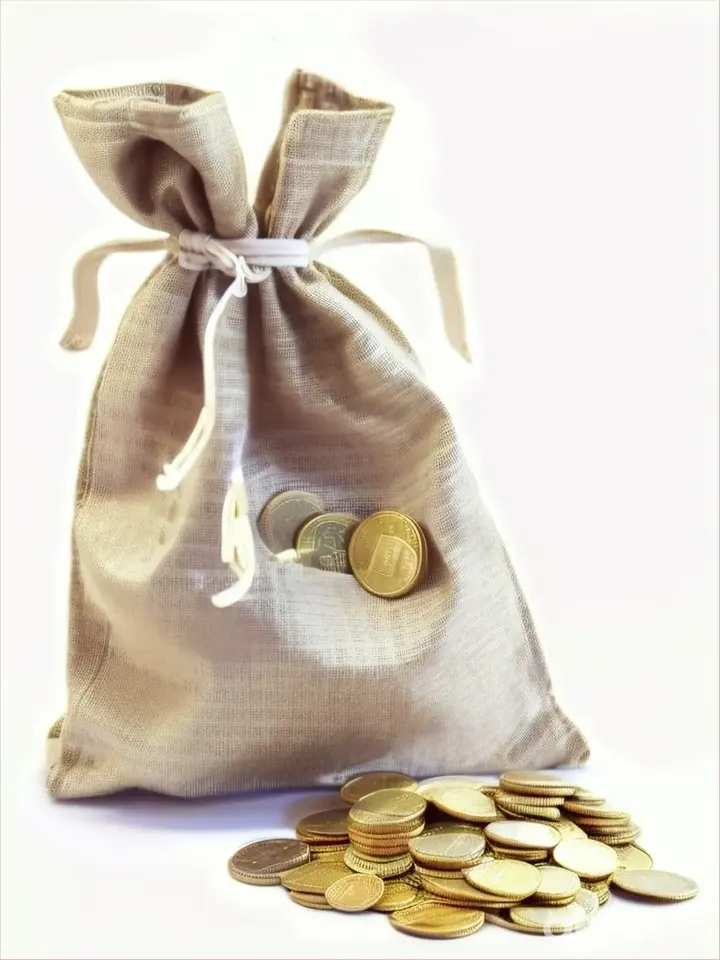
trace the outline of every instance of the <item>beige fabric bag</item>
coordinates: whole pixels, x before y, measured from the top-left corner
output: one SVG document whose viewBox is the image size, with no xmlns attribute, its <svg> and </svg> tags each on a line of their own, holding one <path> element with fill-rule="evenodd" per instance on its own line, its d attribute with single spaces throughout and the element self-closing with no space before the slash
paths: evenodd
<svg viewBox="0 0 720 960">
<path fill-rule="evenodd" d="M 50 734 L 48 788 L 56 798 L 82 797 L 136 787 L 182 796 L 335 783 L 366 769 L 398 769 L 417 776 L 573 764 L 587 759 L 586 741 L 556 704 L 533 625 L 501 540 L 484 509 L 445 408 L 426 382 L 405 337 L 372 301 L 336 272 L 312 258 L 308 266 L 259 266 L 258 245 L 208 244 L 198 233 L 218 238 L 316 238 L 365 184 L 392 113 L 391 106 L 354 97 L 320 77 L 298 72 L 292 77 L 282 128 L 269 157 L 254 207 L 247 196 L 243 159 L 222 96 L 171 83 L 61 94 L 55 101 L 66 131 L 83 165 L 107 197 L 138 223 L 174 238 L 164 259 L 138 290 L 123 320 L 95 391 L 78 482 L 73 537 L 68 710 Z M 431 546 L 430 577 L 408 597 L 388 602 L 366 593 L 351 576 L 276 561 L 257 536 L 256 517 L 270 496 L 287 489 L 307 489 L 332 509 L 364 516 L 380 508 L 400 509 L 422 523 Z M 192 434 L 214 373 L 215 412 L 192 465 L 159 490 L 155 480 Z M 94 293 L 86 271 L 77 275 L 77 294 L 84 303 L 65 346 L 84 348 L 92 336 Z M 292 260 L 296 249 L 279 244 L 275 264 Z M 239 594 L 218 607 L 211 598 L 228 590 Z"/>
</svg>

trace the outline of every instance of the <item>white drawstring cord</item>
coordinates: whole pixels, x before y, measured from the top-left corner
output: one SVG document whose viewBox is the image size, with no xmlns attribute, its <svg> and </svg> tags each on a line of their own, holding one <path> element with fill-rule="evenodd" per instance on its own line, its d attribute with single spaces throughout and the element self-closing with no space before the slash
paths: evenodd
<svg viewBox="0 0 720 960">
<path fill-rule="evenodd" d="M 238 256 L 218 240 L 199 234 L 183 231 L 179 238 L 179 262 L 181 266 L 193 270 L 202 270 L 211 265 L 234 278 L 216 305 L 209 318 L 204 332 L 203 359 L 204 403 L 196 424 L 184 446 L 171 463 L 165 465 L 163 472 L 156 479 L 157 488 L 165 492 L 175 490 L 188 474 L 202 454 L 212 435 L 216 414 L 215 344 L 217 327 L 224 314 L 228 304 L 233 297 L 242 298 L 246 296 L 249 283 L 259 283 L 268 277 L 271 271 L 269 266 L 258 268 L 251 267 L 243 256 Z M 190 254 L 190 258 L 185 257 L 185 250 Z"/>
</svg>

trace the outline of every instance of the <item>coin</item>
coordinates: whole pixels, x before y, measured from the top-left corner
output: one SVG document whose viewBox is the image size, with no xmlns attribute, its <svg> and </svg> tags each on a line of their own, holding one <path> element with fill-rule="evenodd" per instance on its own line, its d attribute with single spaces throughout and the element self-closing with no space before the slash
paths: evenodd
<svg viewBox="0 0 720 960">
<path fill-rule="evenodd" d="M 506 847 L 491 843 L 490 850 L 495 858 L 511 858 L 521 860 L 525 860 L 529 862 L 542 861 L 546 859 L 548 855 L 548 850 L 544 849 L 540 850 L 535 850 L 516 847 Z"/>
<path fill-rule="evenodd" d="M 576 894 L 575 900 L 586 912 L 589 918 L 595 915 L 598 911 L 600 904 L 596 893 L 590 891 L 582 887 Z"/>
<path fill-rule="evenodd" d="M 570 796 L 576 792 L 577 787 L 552 774 L 540 771 L 518 771 L 505 771 L 500 778 L 500 784 L 501 788 L 510 792 L 533 795 L 565 797 Z"/>
<path fill-rule="evenodd" d="M 541 875 L 541 881 L 535 895 L 549 900 L 562 899 L 575 896 L 581 888 L 581 883 L 578 875 L 564 868 L 550 865 L 542 865 L 537 867 Z"/>
<path fill-rule="evenodd" d="M 494 799 L 497 804 L 506 804 L 517 806 L 529 807 L 533 808 L 540 807 L 554 807 L 561 801 L 554 797 L 540 797 L 524 794 L 519 794 L 513 793 L 503 790 L 498 790 L 494 795 Z"/>
<path fill-rule="evenodd" d="M 465 901 L 466 905 L 479 902 L 486 902 L 493 897 L 470 884 L 462 877 L 456 878 L 446 878 L 427 876 L 421 876 L 422 887 L 429 893 L 457 901 Z"/>
<path fill-rule="evenodd" d="M 381 877 L 392 877 L 401 875 L 413 868 L 413 861 L 409 854 L 387 860 L 371 859 L 358 856 L 351 847 L 346 852 L 344 859 L 345 865 L 353 871 L 359 873 L 375 875 Z"/>
<path fill-rule="evenodd" d="M 606 799 L 585 788 L 578 788 L 573 796 L 575 799 L 585 804 L 595 805 L 606 804 Z"/>
<path fill-rule="evenodd" d="M 519 861 L 507 859 L 484 862 L 476 866 L 463 870 L 463 876 L 472 885 L 486 892 L 512 899 L 520 900 L 535 893 L 540 886 L 541 878 L 539 870 L 531 864 Z"/>
<path fill-rule="evenodd" d="M 478 824 L 455 821 L 442 821 L 426 826 L 421 835 L 426 836 L 447 833 L 467 833 L 477 836 L 484 837 L 484 830 L 482 824 Z"/>
<path fill-rule="evenodd" d="M 540 929 L 548 933 L 562 933 L 576 931 L 587 925 L 589 918 L 586 912 L 580 904 L 573 903 L 563 907 L 536 907 L 518 906 L 510 908 L 510 919 L 520 925 Z"/>
<path fill-rule="evenodd" d="M 351 873 L 350 869 L 343 863 L 310 862 L 284 873 L 281 878 L 282 885 L 288 889 L 296 892 L 307 893 L 324 894 L 326 889 L 336 880 Z"/>
<path fill-rule="evenodd" d="M 473 822 L 487 822 L 497 819 L 498 815 L 496 806 L 492 798 L 471 787 L 457 787 L 444 790 L 433 797 L 433 803 L 442 811 L 453 816 Z"/>
<path fill-rule="evenodd" d="M 362 521 L 352 535 L 349 546 L 349 564 L 358 582 L 369 592 L 377 596 L 388 598 L 399 597 L 413 589 L 421 575 L 423 564 L 423 545 L 416 526 L 412 520 L 394 511 L 379 511 Z"/>
<path fill-rule="evenodd" d="M 278 838 L 252 842 L 240 848 L 231 858 L 228 865 L 231 874 L 234 878 L 250 882 L 250 878 L 276 878 L 279 884 L 279 874 L 308 862 L 310 858 L 310 850 L 307 844 L 293 839 Z"/>
<path fill-rule="evenodd" d="M 649 869 L 627 869 L 616 872 L 611 878 L 613 885 L 628 893 L 648 898 L 672 901 L 691 899 L 698 893 L 698 887 L 694 880 L 672 872 Z"/>
<path fill-rule="evenodd" d="M 381 899 L 384 891 L 384 885 L 382 879 L 377 876 L 360 874 L 343 877 L 336 881 L 326 890 L 325 895 L 326 900 L 334 909 L 344 912 L 359 912 L 369 909 Z"/>
<path fill-rule="evenodd" d="M 436 878 L 456 878 L 461 879 L 463 876 L 461 869 L 447 869 L 428 867 L 416 862 L 414 867 L 415 873 L 422 878 L 426 876 Z"/>
<path fill-rule="evenodd" d="M 554 821 L 552 825 L 554 829 L 559 831 L 562 839 L 578 839 L 587 838 L 587 833 L 579 826 L 569 819 L 562 818 L 558 821 Z"/>
<path fill-rule="evenodd" d="M 484 912 L 469 908 L 460 908 L 437 903 L 433 901 L 427 901 L 422 903 L 413 905 L 390 915 L 390 922 L 396 928 L 408 934 L 437 939 L 447 939 L 467 936 L 479 930 L 484 921 Z"/>
<path fill-rule="evenodd" d="M 291 550 L 294 546 L 297 532 L 308 520 L 323 513 L 323 505 L 314 495 L 301 491 L 288 491 L 277 495 L 266 503 L 258 519 L 258 530 L 267 547 L 276 555 L 284 551 Z"/>
<path fill-rule="evenodd" d="M 414 859 L 418 862 L 429 867 L 455 869 L 473 865 L 478 862 L 485 850 L 485 839 L 476 835 L 464 833 L 441 833 L 432 835 L 422 835 L 412 839 L 409 844 L 409 850 Z"/>
<path fill-rule="evenodd" d="M 300 820 L 296 826 L 296 830 L 310 836 L 317 835 L 330 838 L 337 843 L 337 838 L 348 838 L 348 808 L 333 808 L 308 815 Z"/>
<path fill-rule="evenodd" d="M 352 849 L 361 856 L 370 858 L 374 855 L 392 857 L 396 857 L 404 855 L 408 853 L 408 842 L 400 843 L 393 846 L 374 846 L 364 844 L 356 840 L 352 840 Z"/>
<path fill-rule="evenodd" d="M 615 851 L 617 859 L 617 866 L 615 872 L 626 869 L 636 870 L 643 869 L 651 869 L 653 866 L 653 860 L 649 853 L 642 848 L 635 845 L 616 846 Z"/>
<path fill-rule="evenodd" d="M 548 820 L 559 820 L 561 817 L 560 811 L 556 806 L 542 807 L 536 807 L 513 803 L 504 802 L 500 802 L 496 795 L 495 799 L 497 807 L 500 811 L 522 816 Z"/>
<path fill-rule="evenodd" d="M 384 789 L 403 789 L 413 791 L 418 786 L 415 780 L 401 773 L 377 771 L 363 774 L 346 782 L 341 789 L 340 793 L 341 799 L 348 803 L 353 804 L 369 794 Z"/>
<path fill-rule="evenodd" d="M 372 832 L 384 828 L 384 832 L 395 831 L 402 825 L 414 823 L 425 811 L 427 804 L 424 798 L 411 791 L 394 789 L 382 789 L 364 797 L 352 806 L 349 813 L 349 821 L 351 825 L 367 832 Z"/>
<path fill-rule="evenodd" d="M 302 906 L 314 909 L 331 910 L 332 908 L 323 895 L 309 894 L 293 891 L 289 891 L 290 900 Z"/>
<path fill-rule="evenodd" d="M 561 835 L 554 827 L 548 824 L 527 822 L 515 820 L 511 821 L 506 820 L 488 824 L 486 831 L 487 840 L 501 845 L 534 850 L 538 849 L 547 850 L 551 849 L 561 842 Z"/>
<path fill-rule="evenodd" d="M 297 534 L 296 545 L 298 559 L 301 564 L 337 573 L 351 573 L 348 558 L 348 545 L 353 532 L 358 523 L 358 518 L 351 515 L 340 513 L 325 513 L 311 519 L 302 526 Z"/>
<path fill-rule="evenodd" d="M 542 931 L 531 927 L 524 927 L 510 920 L 508 911 L 504 910 L 494 910 L 486 909 L 485 914 L 485 918 L 488 923 L 499 926 L 503 928 L 523 933 L 542 933 Z"/>
<path fill-rule="evenodd" d="M 628 821 L 631 815 L 607 806 L 606 804 L 589 804 L 574 799 L 565 800 L 563 806 L 564 811 L 570 814 L 577 814 L 594 819 Z"/>
<path fill-rule="evenodd" d="M 384 889 L 382 897 L 373 905 L 372 909 L 381 912 L 394 912 L 408 907 L 417 899 L 418 895 L 417 889 L 409 884 L 404 880 L 388 880 L 384 881 Z"/>
<path fill-rule="evenodd" d="M 478 776 L 463 776 L 442 776 L 430 778 L 420 781 L 417 786 L 417 792 L 429 799 L 436 792 L 444 789 L 458 787 L 470 787 L 481 790 L 496 787 L 498 782 L 491 779 Z"/>
<path fill-rule="evenodd" d="M 344 862 L 344 855 L 348 847 L 347 845 L 341 848 L 328 851 L 311 852 L 311 862 Z"/>
<path fill-rule="evenodd" d="M 597 880 L 606 878 L 616 869 L 617 859 L 614 849 L 598 841 L 590 839 L 562 840 L 553 850 L 552 856 L 556 864 L 574 872 L 582 879 Z"/>
</svg>

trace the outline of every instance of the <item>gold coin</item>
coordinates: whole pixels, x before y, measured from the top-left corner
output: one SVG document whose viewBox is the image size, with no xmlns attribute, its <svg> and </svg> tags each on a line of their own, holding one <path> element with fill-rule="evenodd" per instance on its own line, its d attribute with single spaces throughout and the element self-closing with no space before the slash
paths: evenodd
<svg viewBox="0 0 720 960">
<path fill-rule="evenodd" d="M 358 523 L 358 518 L 351 515 L 339 513 L 325 513 L 310 519 L 298 531 L 296 542 L 296 549 L 299 562 L 304 565 L 339 573 L 351 573 L 348 558 L 348 546 L 353 532 Z"/>
<path fill-rule="evenodd" d="M 574 896 L 559 898 L 548 898 L 535 895 L 535 896 L 526 899 L 523 903 L 529 906 L 565 906 L 576 901 Z"/>
<path fill-rule="evenodd" d="M 541 881 L 535 896 L 554 900 L 569 897 L 574 898 L 581 888 L 581 883 L 578 875 L 564 868 L 551 865 L 542 865 L 538 867 L 541 875 Z"/>
<path fill-rule="evenodd" d="M 535 850 L 516 847 L 506 847 L 490 843 L 490 852 L 497 858 L 511 858 L 530 862 L 537 861 L 542 861 L 546 859 L 548 855 L 548 850 Z"/>
<path fill-rule="evenodd" d="M 288 491 L 277 495 L 266 503 L 258 519 L 258 530 L 267 547 L 276 555 L 294 547 L 297 532 L 308 520 L 323 513 L 323 505 L 314 495 L 301 491 Z"/>
<path fill-rule="evenodd" d="M 452 816 L 473 822 L 490 822 L 498 817 L 497 809 L 492 798 L 481 792 L 471 787 L 456 787 L 443 790 L 433 797 L 433 803 L 442 811 Z"/>
<path fill-rule="evenodd" d="M 229 866 L 229 871 L 230 875 L 234 880 L 251 885 L 261 886 L 278 885 L 282 884 L 280 876 L 263 876 L 244 874 L 238 871 L 234 870 Z"/>
<path fill-rule="evenodd" d="M 563 807 L 564 811 L 570 814 L 574 814 L 594 820 L 609 820 L 627 822 L 630 818 L 629 814 L 607 806 L 606 804 L 587 804 L 573 798 L 564 801 Z"/>
<path fill-rule="evenodd" d="M 489 861 L 473 867 L 463 870 L 463 876 L 472 885 L 486 892 L 509 899 L 519 900 L 534 894 L 540 885 L 541 877 L 538 868 L 528 863 L 507 859 Z"/>
<path fill-rule="evenodd" d="M 336 862 L 340 863 L 344 862 L 344 854 L 348 848 L 347 846 L 339 850 L 317 852 L 311 853 L 311 862 Z"/>
<path fill-rule="evenodd" d="M 440 834 L 450 833 L 454 834 L 459 833 L 465 833 L 477 836 L 484 837 L 484 829 L 482 825 L 457 821 L 441 821 L 426 826 L 422 832 L 423 836 L 428 836 Z"/>
<path fill-rule="evenodd" d="M 536 907 L 518 906 L 510 908 L 510 919 L 519 925 L 542 930 L 547 933 L 555 934 L 576 931 L 587 925 L 589 918 L 586 912 L 580 904 L 573 903 L 563 907 Z"/>
<path fill-rule="evenodd" d="M 569 819 L 562 818 L 558 821 L 554 821 L 552 825 L 554 829 L 559 831 L 562 839 L 580 839 L 587 838 L 587 833 L 579 826 Z"/>
<path fill-rule="evenodd" d="M 412 886 L 416 888 L 416 889 L 420 889 L 422 885 L 420 876 L 413 872 L 409 872 L 408 874 L 402 877 L 402 882 Z"/>
<path fill-rule="evenodd" d="M 409 844 L 409 850 L 414 859 L 423 865 L 440 869 L 458 869 L 473 865 L 478 862 L 485 850 L 485 839 L 476 835 L 464 833 L 441 833 L 428 835 L 424 834 L 412 839 Z"/>
<path fill-rule="evenodd" d="M 413 861 L 409 854 L 389 860 L 368 859 L 358 856 L 351 848 L 345 853 L 344 864 L 355 873 L 370 874 L 382 877 L 392 877 L 401 875 L 412 869 Z"/>
<path fill-rule="evenodd" d="M 601 805 L 607 803 L 606 799 L 585 788 L 578 787 L 573 798 L 587 805 Z"/>
<path fill-rule="evenodd" d="M 334 909 L 344 912 L 359 912 L 369 909 L 381 899 L 384 891 L 384 884 L 379 876 L 358 874 L 349 876 L 343 877 L 333 883 L 325 892 L 325 899 Z"/>
<path fill-rule="evenodd" d="M 422 886 L 428 893 L 456 901 L 465 901 L 465 905 L 482 902 L 484 904 L 493 899 L 499 900 L 503 898 L 495 898 L 471 885 L 463 877 L 455 878 L 444 878 L 428 876 L 421 876 Z"/>
<path fill-rule="evenodd" d="M 281 878 L 282 885 L 288 889 L 297 892 L 305 893 L 324 894 L 326 889 L 336 880 L 351 873 L 350 869 L 343 863 L 311 862 L 284 873 Z"/>
<path fill-rule="evenodd" d="M 547 850 L 551 849 L 561 842 L 561 836 L 558 830 L 548 824 L 540 823 L 532 823 L 515 820 L 505 820 L 488 824 L 486 831 L 486 838 L 491 842 L 504 846 L 535 850 Z"/>
<path fill-rule="evenodd" d="M 694 880 L 672 872 L 649 869 L 628 869 L 616 872 L 611 879 L 613 885 L 628 893 L 647 898 L 674 901 L 692 899 L 698 892 L 698 887 Z"/>
<path fill-rule="evenodd" d="M 412 590 L 420 578 L 423 565 L 423 545 L 416 526 L 408 517 L 394 511 L 379 511 L 362 521 L 352 535 L 349 546 L 349 562 L 353 573 L 360 584 L 369 592 L 377 596 L 391 598 L 402 596 Z"/>
<path fill-rule="evenodd" d="M 478 910 L 444 905 L 429 900 L 393 913 L 389 918 L 392 925 L 397 929 L 412 935 L 436 939 L 447 939 L 467 936 L 479 930 L 484 921 L 484 913 Z"/>
<path fill-rule="evenodd" d="M 598 912 L 599 906 L 599 899 L 596 893 L 590 891 L 583 887 L 575 895 L 575 900 L 586 912 L 590 919 Z"/>
<path fill-rule="evenodd" d="M 499 801 L 496 795 L 495 799 L 497 807 L 501 812 L 513 814 L 536 819 L 549 820 L 559 820 L 561 817 L 560 811 L 556 806 L 542 807 L 534 807 L 521 804 L 502 802 Z"/>
<path fill-rule="evenodd" d="M 457 878 L 461 879 L 463 876 L 461 869 L 444 869 L 431 867 L 427 867 L 419 863 L 415 863 L 415 873 L 421 877 L 444 878 Z"/>
<path fill-rule="evenodd" d="M 404 844 L 398 844 L 394 846 L 378 846 L 366 845 L 355 840 L 352 840 L 352 849 L 358 854 L 364 857 L 371 858 L 375 855 L 391 858 L 407 854 L 409 849 L 407 840 Z"/>
<path fill-rule="evenodd" d="M 430 778 L 420 781 L 417 786 L 417 792 L 429 799 L 432 798 L 433 794 L 447 788 L 468 787 L 481 790 L 486 789 L 494 789 L 497 785 L 497 781 L 477 776 L 461 775 L 459 776 L 442 776 Z"/>
<path fill-rule="evenodd" d="M 580 825 L 590 833 L 595 833 L 611 835 L 617 835 L 641 829 L 633 821 L 622 822 L 615 820 L 596 821 L 589 824 L 583 817 L 583 821 Z"/>
<path fill-rule="evenodd" d="M 590 839 L 562 840 L 553 850 L 552 856 L 556 864 L 574 872 L 582 879 L 593 880 L 599 880 L 607 878 L 616 869 L 617 859 L 614 849 L 598 841 Z"/>
<path fill-rule="evenodd" d="M 390 827 L 394 831 L 403 826 L 412 825 L 426 810 L 426 800 L 414 792 L 394 789 L 383 789 L 368 795 L 354 804 L 349 813 L 349 821 L 352 826 L 367 832 L 380 831 L 382 827 L 386 832 Z"/>
<path fill-rule="evenodd" d="M 388 880 L 384 882 L 384 891 L 382 897 L 373 905 L 372 909 L 381 912 L 394 912 L 408 907 L 418 898 L 418 892 L 416 888 L 408 883 L 404 880 Z"/>
<path fill-rule="evenodd" d="M 640 828 L 630 833 L 615 836 L 597 835 L 594 838 L 614 848 L 625 846 L 634 842 L 641 834 Z"/>
<path fill-rule="evenodd" d="M 531 807 L 534 811 L 536 807 L 554 807 L 563 801 L 551 796 L 541 796 L 541 797 L 524 794 L 518 794 L 499 789 L 494 793 L 494 799 L 497 804 L 507 804 L 514 806 Z"/>
<path fill-rule="evenodd" d="M 384 789 L 401 789 L 413 791 L 419 786 L 412 778 L 400 773 L 378 771 L 366 773 L 356 777 L 346 782 L 341 789 L 340 793 L 341 799 L 348 803 L 353 804 L 369 794 Z"/>
<path fill-rule="evenodd" d="M 247 844 L 238 850 L 229 861 L 229 871 L 235 878 L 242 877 L 248 882 L 247 878 L 278 877 L 281 873 L 308 862 L 310 858 L 310 850 L 307 844 L 294 839 L 277 838 L 258 841 Z"/>
<path fill-rule="evenodd" d="M 289 891 L 289 895 L 292 900 L 299 905 L 313 909 L 332 910 L 332 908 L 326 900 L 324 896 L 293 891 Z"/>
<path fill-rule="evenodd" d="M 604 880 L 598 881 L 593 881 L 583 880 L 582 883 L 583 888 L 595 893 L 601 898 L 609 889 L 608 881 Z"/>
<path fill-rule="evenodd" d="M 337 838 L 348 838 L 348 808 L 333 808 L 308 815 L 300 820 L 296 826 L 296 830 L 310 836 L 316 835 L 329 838 L 331 842 L 337 843 Z"/>
<path fill-rule="evenodd" d="M 500 781 L 501 788 L 510 792 L 532 795 L 564 797 L 573 795 L 578 790 L 576 786 L 552 774 L 541 771 L 507 771 L 501 774 Z"/>
<path fill-rule="evenodd" d="M 486 909 L 485 914 L 486 922 L 508 929 L 523 933 L 542 933 L 542 931 L 529 927 L 524 927 L 511 921 L 507 910 L 497 910 Z"/>
<path fill-rule="evenodd" d="M 624 845 L 615 848 L 617 859 L 617 863 L 616 872 L 626 869 L 636 870 L 643 869 L 651 869 L 653 866 L 653 860 L 649 853 L 639 846 L 633 845 Z"/>
</svg>

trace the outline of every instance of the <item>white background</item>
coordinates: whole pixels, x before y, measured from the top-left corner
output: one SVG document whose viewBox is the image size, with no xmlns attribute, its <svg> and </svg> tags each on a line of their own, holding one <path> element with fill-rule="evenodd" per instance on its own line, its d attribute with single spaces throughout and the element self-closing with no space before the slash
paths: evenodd
<svg viewBox="0 0 720 960">
<path fill-rule="evenodd" d="M 28 2 L 3 2 L 2 160 L 3 572 L 2 688 L 3 958 L 422 956 L 717 957 L 718 649 L 717 603 L 718 9 L 716 2 L 400 3 Z M 93 243 L 141 233 L 99 195 L 68 146 L 50 99 L 62 88 L 174 79 L 225 91 L 253 182 L 279 122 L 284 83 L 295 66 L 329 75 L 355 92 L 395 103 L 397 112 L 370 183 L 336 228 L 393 228 L 453 243 L 461 258 L 477 363 L 470 378 L 438 344 L 439 319 L 422 255 L 404 249 L 337 254 L 333 261 L 379 300 L 432 356 L 439 387 L 459 409 L 484 492 L 512 554 L 538 624 L 560 702 L 586 732 L 594 752 L 583 779 L 633 811 L 657 865 L 696 876 L 702 894 L 690 903 L 658 909 L 613 900 L 587 931 L 551 943 L 489 927 L 467 940 L 441 944 L 401 937 L 381 915 L 349 918 L 301 909 L 276 890 L 240 886 L 227 879 L 224 861 L 244 839 L 289 832 L 299 809 L 323 806 L 324 799 L 275 795 L 194 803 L 120 799 L 59 805 L 46 800 L 42 784 L 43 735 L 63 708 L 69 530 L 75 473 L 91 386 L 124 305 L 155 259 L 152 255 L 119 258 L 102 269 L 103 332 L 90 354 L 61 355 L 56 343 L 70 310 L 70 272 L 74 258 Z"/>
</svg>

